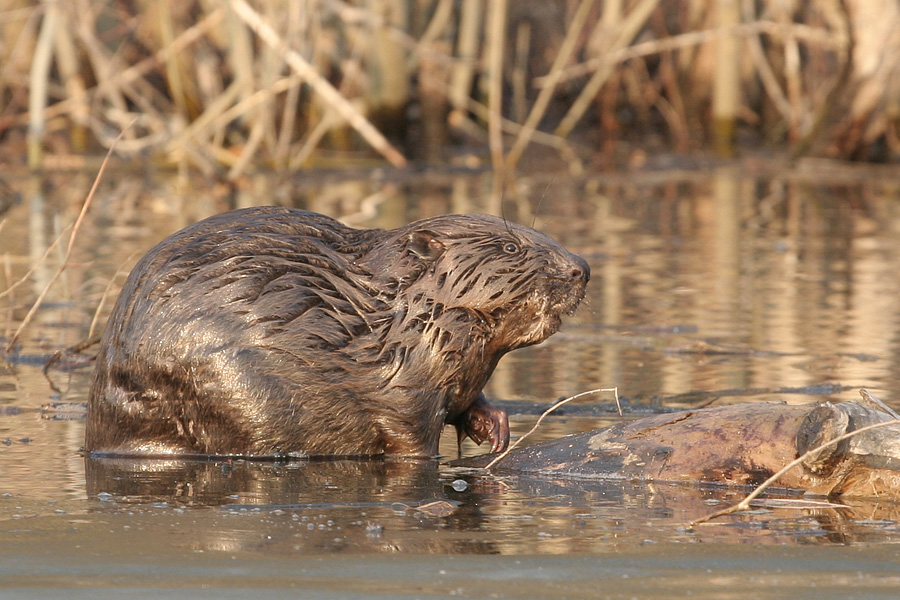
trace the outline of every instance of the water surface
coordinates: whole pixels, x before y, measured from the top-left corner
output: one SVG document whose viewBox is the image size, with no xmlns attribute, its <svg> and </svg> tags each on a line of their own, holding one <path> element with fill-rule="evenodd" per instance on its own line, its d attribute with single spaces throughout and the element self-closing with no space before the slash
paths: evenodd
<svg viewBox="0 0 900 600">
<path fill-rule="evenodd" d="M 489 175 L 433 174 L 400 178 L 372 172 L 355 179 L 328 173 L 281 182 L 260 175 L 231 188 L 198 179 L 113 173 L 106 176 L 75 238 L 67 264 L 0 368 L 0 597 L 128 596 L 263 597 L 335 597 L 667 598 L 688 595 L 703 598 L 890 598 L 899 584 L 900 505 L 889 498 L 804 504 L 799 497 L 766 497 L 751 511 L 691 529 L 685 523 L 741 498 L 745 490 L 502 476 L 455 470 L 440 461 L 333 461 L 282 463 L 86 460 L 80 453 L 93 349 L 65 356 L 43 374 L 49 357 L 99 332 L 129 268 L 157 241 L 189 223 L 229 208 L 271 203 L 303 207 L 340 217 L 358 226 L 392 227 L 436 213 L 493 211 Z M 854 399 L 860 386 L 900 409 L 898 354 L 900 286 L 900 181 L 892 171 L 805 163 L 787 171 L 745 164 L 689 173 L 648 172 L 584 178 L 524 176 L 502 206 L 505 217 L 540 228 L 589 261 L 594 272 L 585 303 L 557 334 L 541 345 L 505 357 L 485 391 L 510 412 L 513 437 L 522 435 L 551 401 L 589 389 L 617 387 L 627 414 L 617 417 L 608 392 L 565 407 L 531 439 L 548 439 L 663 410 L 777 399 L 794 403 Z M 7 178 L 20 200 L 1 215 L 0 335 L 5 346 L 64 260 L 70 232 L 94 174 L 56 173 L 37 180 L 13 173 Z M 444 456 L 456 457 L 456 443 L 448 430 L 441 444 Z M 480 452 L 467 441 L 463 454 Z"/>
</svg>

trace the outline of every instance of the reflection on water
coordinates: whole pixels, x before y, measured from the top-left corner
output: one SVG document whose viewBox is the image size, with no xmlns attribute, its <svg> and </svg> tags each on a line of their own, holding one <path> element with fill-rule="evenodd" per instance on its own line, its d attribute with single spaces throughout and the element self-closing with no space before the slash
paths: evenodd
<svg viewBox="0 0 900 600">
<path fill-rule="evenodd" d="M 438 477 L 436 461 L 404 459 L 317 460 L 276 463 L 267 461 L 221 460 L 180 460 L 109 458 L 85 458 L 88 497 L 101 497 L 119 502 L 134 503 L 166 502 L 181 505 L 246 505 L 250 506 L 273 505 L 324 504 L 416 502 L 445 495 Z"/>
<path fill-rule="evenodd" d="M 64 359 L 45 376 L 40 369 L 52 353 L 80 342 L 101 327 L 127 271 L 149 247 L 182 226 L 225 209 L 268 203 L 293 205 L 342 217 L 357 226 L 394 227 L 431 214 L 487 210 L 490 176 L 433 174 L 394 180 L 381 173 L 356 180 L 327 174 L 286 181 L 252 177 L 231 188 L 177 178 L 144 179 L 108 173 L 79 231 L 67 266 L 19 339 L 10 361 L 0 363 L 0 492 L 35 502 L 70 501 L 85 515 L 127 520 L 127 515 L 190 514 L 199 524 L 183 542 L 198 548 L 253 547 L 504 553 L 578 553 L 661 538 L 677 542 L 752 540 L 756 543 L 839 543 L 897 540 L 897 508 L 892 501 L 800 509 L 769 506 L 689 532 L 682 524 L 738 497 L 738 492 L 479 476 L 426 462 L 383 461 L 276 464 L 266 463 L 84 461 L 79 451 L 90 367 Z M 899 408 L 900 187 L 894 174 L 875 171 L 834 173 L 809 165 L 787 172 L 721 168 L 706 174 L 655 173 L 589 178 L 524 177 L 504 206 L 507 218 L 530 223 L 552 235 L 591 263 L 593 276 L 584 306 L 545 344 L 511 353 L 501 362 L 486 391 L 512 413 L 513 436 L 526 432 L 543 403 L 592 388 L 617 386 L 629 410 L 638 413 L 681 407 L 779 398 L 804 403 L 816 397 L 854 398 L 862 385 Z M 0 216 L 1 334 L 5 346 L 64 258 L 69 233 L 93 176 L 60 173 L 38 181 L 12 177 L 9 182 L 25 200 Z M 552 419 L 537 437 L 555 437 L 616 421 L 603 395 Z M 434 516 L 420 507 L 431 499 L 449 501 L 449 516 Z M 456 452 L 451 438 L 441 447 L 448 456 Z M 466 480 L 466 491 L 453 490 L 455 479 Z"/>
<path fill-rule="evenodd" d="M 214 528 L 191 528 L 183 543 L 202 550 L 254 551 L 263 537 L 269 550 L 288 550 L 294 545 L 333 551 L 388 551 L 517 554 L 541 553 L 562 554 L 593 552 L 643 543 L 647 539 L 680 543 L 752 541 L 757 544 L 878 542 L 893 539 L 900 533 L 900 506 L 895 502 L 835 502 L 804 500 L 798 497 L 760 500 L 753 512 L 692 529 L 686 524 L 742 497 L 740 491 L 616 481 L 589 481 L 521 476 L 500 478 L 478 472 L 440 467 L 432 461 L 368 460 L 303 461 L 278 464 L 263 462 L 87 459 L 86 478 L 91 511 L 106 514 L 171 514 L 218 520 Z"/>
</svg>

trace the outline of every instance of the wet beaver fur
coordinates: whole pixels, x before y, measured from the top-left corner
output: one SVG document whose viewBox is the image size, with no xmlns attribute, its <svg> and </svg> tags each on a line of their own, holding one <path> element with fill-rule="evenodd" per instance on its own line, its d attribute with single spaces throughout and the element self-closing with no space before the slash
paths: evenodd
<svg viewBox="0 0 900 600">
<path fill-rule="evenodd" d="M 490 216 L 450 215 L 424 219 L 393 230 L 356 230 L 320 214 L 279 207 L 260 207 L 223 213 L 195 224 L 162 241 L 138 263 L 125 284 L 105 331 L 91 387 L 85 449 L 94 453 L 128 455 L 233 455 L 267 457 L 306 455 L 436 455 L 442 426 L 449 424 L 478 443 L 489 439 L 494 450 L 505 448 L 510 436 L 505 412 L 491 407 L 480 392 L 500 359 L 507 351 L 541 342 L 558 329 L 562 315 L 572 313 L 583 297 L 590 270 L 586 262 L 540 232 Z"/>
</svg>

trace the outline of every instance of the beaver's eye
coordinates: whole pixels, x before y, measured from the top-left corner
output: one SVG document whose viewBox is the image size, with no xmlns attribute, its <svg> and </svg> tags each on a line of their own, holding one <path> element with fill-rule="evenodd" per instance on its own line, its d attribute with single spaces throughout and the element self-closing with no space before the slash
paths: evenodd
<svg viewBox="0 0 900 600">
<path fill-rule="evenodd" d="M 508 242 L 504 245 L 503 249 L 506 253 L 510 254 L 514 254 L 519 251 L 519 247 L 516 243 Z"/>
</svg>

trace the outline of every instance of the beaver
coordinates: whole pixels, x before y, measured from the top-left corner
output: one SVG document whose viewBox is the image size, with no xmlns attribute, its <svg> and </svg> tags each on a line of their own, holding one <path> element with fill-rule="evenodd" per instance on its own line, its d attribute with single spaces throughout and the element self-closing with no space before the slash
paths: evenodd
<svg viewBox="0 0 900 600">
<path fill-rule="evenodd" d="M 510 435 L 506 413 L 489 405 L 481 391 L 501 357 L 511 350 L 541 342 L 559 329 L 562 315 L 573 313 L 583 297 L 591 271 L 587 263 L 544 234 L 490 215 L 446 215 L 423 219 L 393 230 L 350 228 L 327 216 L 285 207 L 257 207 L 226 212 L 198 222 L 165 239 L 140 260 L 126 281 L 103 335 L 90 390 L 85 451 L 110 455 L 225 455 L 259 457 L 318 455 L 379 455 L 435 456 L 443 425 L 455 425 L 460 440 L 490 441 L 493 451 L 505 449 Z"/>
</svg>

